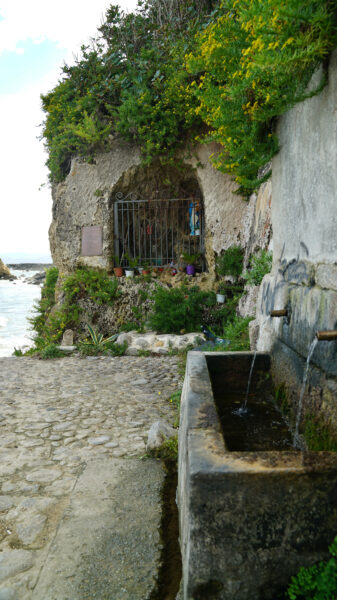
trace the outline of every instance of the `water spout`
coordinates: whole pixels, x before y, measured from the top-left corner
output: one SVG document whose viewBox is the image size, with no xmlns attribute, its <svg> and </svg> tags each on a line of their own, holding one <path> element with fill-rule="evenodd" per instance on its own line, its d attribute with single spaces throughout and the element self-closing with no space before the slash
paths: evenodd
<svg viewBox="0 0 337 600">
<path fill-rule="evenodd" d="M 287 317 L 288 315 L 288 310 L 286 309 L 282 309 L 278 310 L 272 310 L 270 313 L 270 317 Z"/>
<path fill-rule="evenodd" d="M 316 337 L 318 341 L 324 341 L 337 340 L 337 330 L 325 330 L 321 331 L 317 331 L 316 333 Z"/>
</svg>

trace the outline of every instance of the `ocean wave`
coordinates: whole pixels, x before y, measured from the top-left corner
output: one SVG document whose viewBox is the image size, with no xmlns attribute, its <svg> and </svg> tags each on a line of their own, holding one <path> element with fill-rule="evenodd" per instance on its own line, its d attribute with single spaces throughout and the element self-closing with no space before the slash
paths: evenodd
<svg viewBox="0 0 337 600">
<path fill-rule="evenodd" d="M 8 321 L 8 319 L 4 317 L 1 317 L 0 315 L 0 327 L 5 327 Z"/>
</svg>

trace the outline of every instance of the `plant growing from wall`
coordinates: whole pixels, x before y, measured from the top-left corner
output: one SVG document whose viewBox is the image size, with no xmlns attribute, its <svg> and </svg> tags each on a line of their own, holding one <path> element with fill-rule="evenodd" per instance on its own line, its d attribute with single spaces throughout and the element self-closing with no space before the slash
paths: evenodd
<svg viewBox="0 0 337 600">
<path fill-rule="evenodd" d="M 258 254 L 252 256 L 250 260 L 250 268 L 243 274 L 243 278 L 246 281 L 247 285 L 260 285 L 262 281 L 264 276 L 270 272 L 272 267 L 272 253 L 265 250 L 261 250 Z"/>
<path fill-rule="evenodd" d="M 326 60 L 336 44 L 335 3 L 327 0 L 198 0 L 139 0 L 137 11 L 127 14 L 114 5 L 109 8 L 94 44 L 90 47 L 83 46 L 81 55 L 73 66 L 64 66 L 61 80 L 51 92 L 41 97 L 46 117 L 42 133 L 48 152 L 48 164 L 51 181 L 61 181 L 69 171 L 71 159 L 76 154 L 91 160 L 95 152 L 109 149 L 111 137 L 119 136 L 140 145 L 145 164 L 159 156 L 167 164 L 188 141 L 199 133 L 199 139 L 218 142 L 223 148 L 211 158 L 215 167 L 234 176 L 242 194 L 248 194 L 270 175 L 259 172 L 278 150 L 279 145 L 275 130 L 275 119 L 297 103 L 321 90 L 327 80 L 324 76 L 309 92 L 307 86 L 313 73 L 322 62 Z"/>
<path fill-rule="evenodd" d="M 288 588 L 286 597 L 291 600 L 335 600 L 337 596 L 337 536 L 330 546 L 329 550 L 331 557 L 327 561 L 323 561 L 310 567 L 300 569 L 297 575 L 291 578 L 291 583 Z"/>
<path fill-rule="evenodd" d="M 219 170 L 235 175 L 242 194 L 248 194 L 270 175 L 259 175 L 259 169 L 267 163 L 278 150 L 278 140 L 275 133 L 275 118 L 282 114 L 298 102 L 319 92 L 327 81 L 324 76 L 308 91 L 307 86 L 313 73 L 329 54 L 336 44 L 335 3 L 324 0 L 299 1 L 295 0 L 223 0 L 209 25 L 198 34 L 198 50 L 186 57 L 188 71 L 199 80 L 190 83 L 199 104 L 196 111 L 208 126 L 210 132 L 204 137 L 204 141 L 215 141 L 221 144 L 223 150 L 213 156 L 213 163 Z M 190 111 L 195 111 L 193 103 Z"/>
<path fill-rule="evenodd" d="M 231 342 L 227 349 L 230 351 L 242 351 L 250 349 L 249 332 L 249 323 L 252 319 L 252 317 L 247 317 L 243 318 L 236 315 L 233 319 L 229 321 L 224 325 L 223 332 L 223 338 L 227 339 Z"/>
<path fill-rule="evenodd" d="M 62 303 L 59 308 L 55 311 L 55 288 L 58 275 L 58 270 L 54 268 L 47 272 L 45 285 L 42 290 L 41 301 L 35 306 L 37 313 L 30 321 L 36 334 L 34 339 L 35 347 L 39 350 L 47 344 L 54 344 L 60 340 L 64 331 L 68 328 L 77 329 L 82 311 L 81 302 L 89 300 L 98 307 L 104 305 L 112 306 L 119 292 L 118 287 L 118 282 L 116 278 L 111 279 L 106 272 L 93 269 L 82 268 L 75 271 L 70 275 L 61 278 L 60 285 L 60 290 L 64 295 Z"/>
<path fill-rule="evenodd" d="M 141 147 L 145 163 L 150 161 L 160 154 L 166 161 L 173 156 L 175 148 L 183 145 L 187 130 L 200 120 L 195 112 L 186 113 L 186 105 L 191 106 L 194 98 L 187 85 L 191 78 L 184 67 L 183 55 L 195 45 L 195 33 L 208 19 L 209 13 L 219 0 L 173 0 L 168 3 L 164 0 L 139 0 L 137 10 L 133 13 L 125 13 L 116 5 L 111 5 L 107 12 L 105 20 L 92 47 L 83 46 L 81 55 L 73 66 L 63 66 L 62 81 L 48 94 L 42 96 L 42 104 L 47 116 L 44 124 L 43 135 L 49 154 L 47 163 L 50 171 L 51 180 L 60 182 L 69 171 L 71 158 L 76 154 L 90 159 L 95 151 L 105 149 L 109 146 L 111 134 L 120 136 L 129 141 L 136 141 Z"/>
<path fill-rule="evenodd" d="M 243 267 L 243 257 L 244 253 L 243 249 L 239 246 L 232 246 L 223 252 L 222 255 L 218 256 L 216 260 L 216 271 L 219 276 L 232 276 L 236 281 L 242 273 Z"/>
</svg>

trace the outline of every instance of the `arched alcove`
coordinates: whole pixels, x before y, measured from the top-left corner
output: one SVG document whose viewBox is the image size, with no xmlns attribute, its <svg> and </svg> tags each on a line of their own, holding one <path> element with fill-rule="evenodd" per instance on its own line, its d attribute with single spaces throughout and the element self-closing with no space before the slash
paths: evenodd
<svg viewBox="0 0 337 600">
<path fill-rule="evenodd" d="M 138 263 L 162 267 L 179 263 L 181 255 L 185 253 L 198 258 L 199 267 L 204 268 L 204 243 L 205 223 L 202 193 L 194 170 L 189 166 L 184 165 L 177 167 L 157 164 L 150 167 L 136 165 L 124 173 L 112 190 L 109 199 L 111 253 L 115 265 L 127 266 L 130 260 L 138 258 Z"/>
</svg>

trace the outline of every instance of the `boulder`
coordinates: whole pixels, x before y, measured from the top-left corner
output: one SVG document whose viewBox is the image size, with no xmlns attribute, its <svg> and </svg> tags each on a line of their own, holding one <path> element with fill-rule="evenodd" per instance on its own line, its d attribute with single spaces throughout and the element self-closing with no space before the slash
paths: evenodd
<svg viewBox="0 0 337 600">
<path fill-rule="evenodd" d="M 165 421 L 161 419 L 153 423 L 148 433 L 148 438 L 146 448 L 147 452 L 151 454 L 156 453 L 156 451 L 160 449 L 163 443 L 167 440 L 171 438 L 175 438 L 177 435 L 177 430 L 172 427 Z"/>
</svg>

